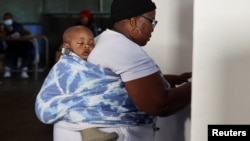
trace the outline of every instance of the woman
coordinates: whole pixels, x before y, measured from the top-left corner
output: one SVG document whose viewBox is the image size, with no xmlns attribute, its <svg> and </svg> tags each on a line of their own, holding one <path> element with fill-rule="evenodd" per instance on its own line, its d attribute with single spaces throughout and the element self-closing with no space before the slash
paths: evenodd
<svg viewBox="0 0 250 141">
<path fill-rule="evenodd" d="M 56 98 L 52 95 L 58 95 L 50 91 L 38 96 L 37 103 L 38 107 L 37 112 L 45 123 L 55 123 L 54 128 L 54 141 L 84 141 L 81 136 L 80 130 L 90 127 L 97 127 L 101 130 L 107 132 L 116 132 L 119 136 L 118 141 L 154 141 L 154 133 L 157 128 L 155 126 L 157 116 L 165 117 L 174 114 L 190 104 L 191 100 L 191 83 L 188 82 L 176 88 L 170 88 L 171 82 L 175 82 L 179 83 L 179 81 L 165 81 L 164 76 L 151 58 L 140 48 L 148 42 L 156 24 L 155 15 L 156 5 L 150 0 L 113 0 L 111 8 L 111 17 L 114 23 L 114 30 L 107 30 L 100 34 L 96 39 L 96 45 L 90 54 L 88 60 L 91 63 L 85 63 L 85 68 L 81 71 L 77 71 L 78 67 L 72 68 L 73 75 L 79 73 L 82 75 L 77 75 L 64 82 L 71 87 L 66 87 L 72 90 L 84 89 L 86 93 L 77 93 L 76 97 L 67 97 L 70 93 Z M 80 80 L 83 85 L 73 85 Z M 83 78 L 87 79 L 87 83 L 83 82 Z M 173 79 L 173 75 L 169 78 Z M 185 74 L 180 76 L 187 76 Z"/>
<path fill-rule="evenodd" d="M 155 20 L 156 8 L 155 4 L 150 0 L 135 0 L 137 1 L 129 0 L 114 0 L 111 9 L 111 17 L 114 23 L 114 27 L 113 30 L 107 30 L 100 36 L 97 39 L 96 47 L 89 56 L 88 61 L 97 65 L 107 68 L 120 75 L 130 95 L 137 106 L 146 113 L 156 116 L 167 116 L 178 111 L 190 103 L 191 97 L 191 83 L 189 82 L 177 88 L 167 89 L 163 86 L 169 85 L 162 78 L 162 74 L 157 66 L 141 47 L 147 44 L 156 25 L 157 21 Z M 129 8 L 129 12 L 125 10 Z"/>
<path fill-rule="evenodd" d="M 165 82 L 159 69 L 152 59 L 144 51 L 141 47 L 147 44 L 157 23 L 155 19 L 156 11 L 155 12 L 156 7 L 154 3 L 150 0 L 114 0 L 111 7 L 111 17 L 114 23 L 113 30 L 105 30 L 97 39 L 96 47 L 89 56 L 88 61 L 97 65 L 107 68 L 120 75 L 122 80 L 125 84 L 126 89 L 134 103 L 138 108 L 147 114 L 154 117 L 154 120 L 158 116 L 164 117 L 175 113 L 191 103 L 191 83 L 189 82 L 177 88 L 170 88 L 169 84 Z M 118 132 L 119 136 L 123 136 L 123 140 L 130 141 L 154 141 L 154 132 L 152 127 L 155 123 L 155 120 L 154 121 L 142 124 L 139 121 L 144 119 L 139 119 L 135 126 L 115 128 L 106 130 Z M 150 119 L 150 118 L 146 116 L 144 117 Z"/>
</svg>

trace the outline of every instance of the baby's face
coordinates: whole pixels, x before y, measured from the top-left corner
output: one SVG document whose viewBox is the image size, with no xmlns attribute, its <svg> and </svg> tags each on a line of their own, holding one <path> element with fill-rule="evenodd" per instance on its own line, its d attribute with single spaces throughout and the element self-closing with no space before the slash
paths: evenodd
<svg viewBox="0 0 250 141">
<path fill-rule="evenodd" d="M 71 37 L 73 38 L 72 39 L 69 43 L 70 48 L 72 52 L 73 52 L 83 59 L 86 60 L 87 60 L 87 58 L 94 47 L 94 38 L 93 34 L 88 31 L 84 30 L 79 30 L 73 34 L 75 35 Z"/>
</svg>

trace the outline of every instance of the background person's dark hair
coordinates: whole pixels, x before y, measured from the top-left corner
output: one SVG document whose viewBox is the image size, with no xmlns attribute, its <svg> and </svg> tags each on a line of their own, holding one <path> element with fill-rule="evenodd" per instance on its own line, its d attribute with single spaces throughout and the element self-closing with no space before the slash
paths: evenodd
<svg viewBox="0 0 250 141">
<path fill-rule="evenodd" d="M 3 14 L 3 17 L 8 16 L 12 17 L 13 19 L 13 14 L 9 12 L 7 12 Z"/>
</svg>

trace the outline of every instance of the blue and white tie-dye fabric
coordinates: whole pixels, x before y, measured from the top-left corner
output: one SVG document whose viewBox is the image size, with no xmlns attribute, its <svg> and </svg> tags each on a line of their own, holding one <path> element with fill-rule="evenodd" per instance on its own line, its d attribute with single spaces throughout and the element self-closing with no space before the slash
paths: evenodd
<svg viewBox="0 0 250 141">
<path fill-rule="evenodd" d="M 121 79 L 120 76 L 108 70 L 87 62 L 76 56 L 72 55 L 63 55 L 50 71 L 43 84 L 37 96 L 35 106 L 36 115 L 43 123 L 52 124 L 58 121 L 64 121 L 77 124 L 78 123 L 100 124 L 107 125 L 130 125 L 151 124 L 155 121 L 155 117 L 147 114 L 140 110 L 133 104 L 132 100 L 129 96 Z"/>
</svg>

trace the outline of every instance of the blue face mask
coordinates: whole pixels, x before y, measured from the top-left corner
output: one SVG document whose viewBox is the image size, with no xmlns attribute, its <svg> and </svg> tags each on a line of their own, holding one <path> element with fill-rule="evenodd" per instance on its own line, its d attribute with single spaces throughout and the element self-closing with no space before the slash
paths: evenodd
<svg viewBox="0 0 250 141">
<path fill-rule="evenodd" d="M 13 20 L 11 19 L 6 19 L 8 20 L 4 20 L 4 24 L 7 26 L 11 26 L 13 24 Z"/>
</svg>

